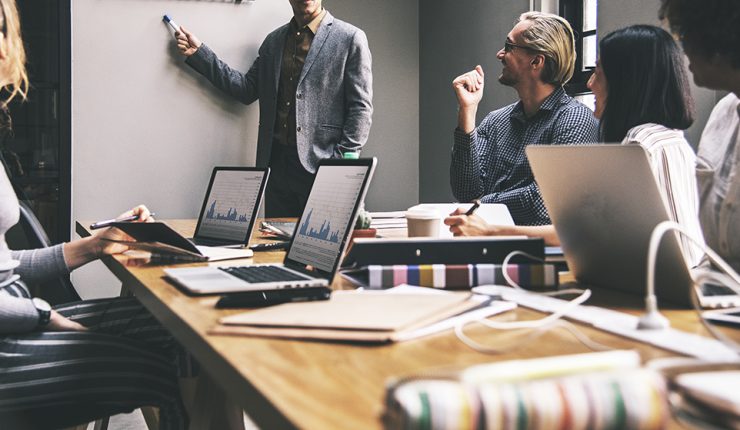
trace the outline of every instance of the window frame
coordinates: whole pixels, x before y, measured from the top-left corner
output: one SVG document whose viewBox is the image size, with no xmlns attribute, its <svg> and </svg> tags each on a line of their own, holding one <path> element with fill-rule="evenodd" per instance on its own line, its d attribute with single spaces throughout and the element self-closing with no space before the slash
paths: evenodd
<svg viewBox="0 0 740 430">
<path fill-rule="evenodd" d="M 597 37 L 598 26 L 591 30 L 584 31 L 584 0 L 559 0 L 559 15 L 566 19 L 570 23 L 574 30 L 576 53 L 576 61 L 574 73 L 572 78 L 565 86 L 566 92 L 571 96 L 590 94 L 591 92 L 586 85 L 594 69 L 594 66 L 584 67 L 583 43 L 585 37 L 596 36 L 597 50 L 598 48 L 598 35 Z"/>
</svg>

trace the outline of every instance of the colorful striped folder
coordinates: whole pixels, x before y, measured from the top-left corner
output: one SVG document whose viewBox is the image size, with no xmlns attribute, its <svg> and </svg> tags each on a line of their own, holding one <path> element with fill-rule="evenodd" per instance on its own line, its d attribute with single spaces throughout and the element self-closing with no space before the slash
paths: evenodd
<svg viewBox="0 0 740 430">
<path fill-rule="evenodd" d="M 502 266 L 498 264 L 478 264 L 456 265 L 433 264 L 429 265 L 371 265 L 361 268 L 341 272 L 344 276 L 355 282 L 367 287 L 376 289 L 393 287 L 404 284 L 419 286 L 449 289 L 467 289 L 475 286 L 495 284 L 503 285 L 507 284 L 502 272 Z M 555 264 L 508 264 L 507 269 L 508 275 L 518 284 L 523 287 L 536 288 L 552 288 L 558 286 L 558 272 Z"/>
</svg>

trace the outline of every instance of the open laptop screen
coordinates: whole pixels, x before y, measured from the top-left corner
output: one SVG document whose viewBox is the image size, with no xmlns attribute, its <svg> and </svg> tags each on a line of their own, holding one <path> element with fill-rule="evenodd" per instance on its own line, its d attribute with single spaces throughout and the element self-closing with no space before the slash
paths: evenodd
<svg viewBox="0 0 740 430">
<path fill-rule="evenodd" d="M 359 205 L 363 198 L 374 167 L 374 159 L 361 159 L 359 160 L 327 160 L 319 166 L 306 206 L 296 228 L 295 234 L 286 260 L 310 266 L 324 272 L 333 272 L 342 253 Z"/>
<path fill-rule="evenodd" d="M 218 239 L 246 244 L 249 238 L 269 172 L 268 169 L 240 167 L 215 167 L 213 171 L 194 236 L 197 239 Z"/>
</svg>

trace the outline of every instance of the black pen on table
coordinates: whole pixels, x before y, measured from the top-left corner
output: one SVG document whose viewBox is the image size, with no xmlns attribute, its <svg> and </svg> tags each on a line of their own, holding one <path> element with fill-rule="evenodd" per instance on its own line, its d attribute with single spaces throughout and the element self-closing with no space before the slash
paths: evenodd
<svg viewBox="0 0 740 430">
<path fill-rule="evenodd" d="M 474 214 L 476 210 L 480 207 L 481 203 L 479 199 L 475 199 L 473 202 L 473 204 L 468 210 L 465 214 L 466 216 L 470 216 Z"/>
<path fill-rule="evenodd" d="M 137 220 L 139 217 L 139 215 L 132 215 L 125 217 L 116 219 L 112 219 L 101 221 L 96 222 L 90 225 L 91 230 L 99 229 L 107 227 L 114 223 L 119 222 L 129 222 Z M 150 213 L 150 217 L 155 215 L 155 213 Z"/>
</svg>

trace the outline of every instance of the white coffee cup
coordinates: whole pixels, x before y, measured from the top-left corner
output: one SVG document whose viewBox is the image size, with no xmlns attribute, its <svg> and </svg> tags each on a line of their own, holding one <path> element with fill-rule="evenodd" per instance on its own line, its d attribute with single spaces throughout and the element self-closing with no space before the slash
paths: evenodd
<svg viewBox="0 0 740 430">
<path fill-rule="evenodd" d="M 408 237 L 439 237 L 441 217 L 438 211 L 433 209 L 410 209 L 406 211 L 405 216 L 407 221 Z"/>
</svg>

